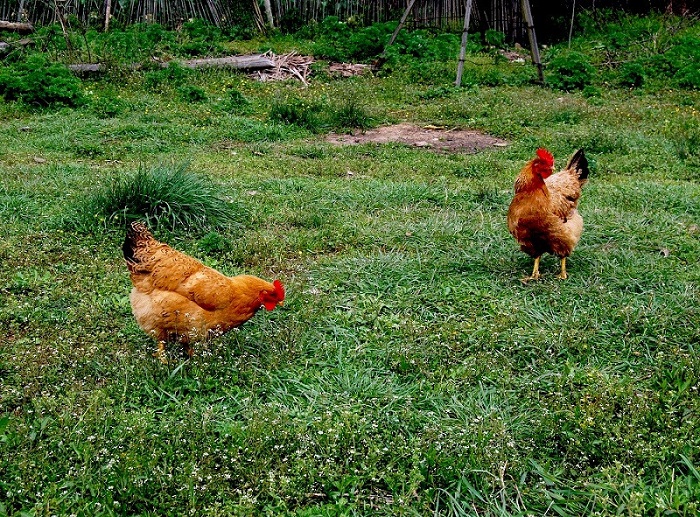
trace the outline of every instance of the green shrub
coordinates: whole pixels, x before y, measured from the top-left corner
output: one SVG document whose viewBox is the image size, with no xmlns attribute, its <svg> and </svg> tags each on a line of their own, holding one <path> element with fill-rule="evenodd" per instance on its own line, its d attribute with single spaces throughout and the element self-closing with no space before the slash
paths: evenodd
<svg viewBox="0 0 700 517">
<path fill-rule="evenodd" d="M 63 65 L 49 62 L 44 56 L 34 55 L 22 62 L 17 63 L 13 66 L 0 69 L 0 94 L 8 101 L 17 100 L 30 105 L 43 107 L 54 105 L 77 106 L 84 103 L 84 97 L 81 90 L 81 82 Z"/>
<path fill-rule="evenodd" d="M 577 52 L 570 52 L 555 58 L 548 64 L 548 82 L 553 88 L 568 91 L 582 89 L 591 83 L 595 74 L 595 69 L 590 63 L 588 57 L 581 53 Z"/>
<path fill-rule="evenodd" d="M 221 37 L 221 32 L 219 28 L 205 20 L 197 18 L 183 23 L 181 30 L 182 34 L 193 40 L 201 40 L 213 42 L 218 41 Z"/>
<path fill-rule="evenodd" d="M 693 89 L 700 89 L 700 64 L 696 62 L 689 64 L 682 68 L 675 74 L 674 78 L 677 85 L 682 88 Z"/>
<path fill-rule="evenodd" d="M 165 29 L 161 24 L 136 24 L 121 30 L 111 30 L 106 33 L 98 33 L 94 45 L 110 53 L 104 57 L 109 61 L 130 64 L 134 62 L 146 62 L 155 56 L 170 52 L 176 46 L 176 33 Z"/>
<path fill-rule="evenodd" d="M 486 45 L 491 46 L 497 48 L 503 48 L 505 44 L 505 33 L 491 29 L 487 29 L 484 34 L 484 41 Z"/>
<path fill-rule="evenodd" d="M 186 56 L 202 56 L 220 52 L 224 49 L 221 43 L 221 31 L 219 28 L 205 20 L 197 18 L 187 21 L 182 25 L 180 42 L 179 53 Z"/>
<path fill-rule="evenodd" d="M 119 176 L 101 188 L 75 210 L 75 218 L 69 220 L 76 229 L 91 230 L 98 226 L 114 226 L 121 227 L 133 220 L 143 219 L 152 227 L 163 226 L 173 229 L 180 228 L 199 230 L 222 227 L 234 220 L 232 205 L 219 194 L 217 187 L 204 176 L 189 172 L 187 164 L 179 165 L 161 165 L 150 168 L 140 167 L 136 173 Z"/>
<path fill-rule="evenodd" d="M 621 86 L 632 88 L 637 88 L 642 86 L 647 78 L 643 67 L 639 63 L 633 62 L 631 63 L 627 63 L 621 66 L 619 70 L 619 82 Z"/>
</svg>

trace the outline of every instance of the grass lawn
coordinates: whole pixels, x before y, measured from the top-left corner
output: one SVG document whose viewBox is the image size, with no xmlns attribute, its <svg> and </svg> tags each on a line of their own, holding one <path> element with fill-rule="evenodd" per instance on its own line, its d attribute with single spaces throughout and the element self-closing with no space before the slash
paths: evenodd
<svg viewBox="0 0 700 517">
<path fill-rule="evenodd" d="M 187 88 L 156 82 L 145 71 L 121 80 L 83 81 L 86 103 L 76 108 L 32 110 L 10 101 L 0 106 L 0 515 L 500 515 L 696 515 L 700 508 L 700 182 L 700 91 L 667 88 L 629 90 L 604 84 L 592 97 L 531 85 L 450 87 L 455 61 L 433 67 L 444 72 L 428 82 L 403 69 L 385 76 L 333 79 L 320 75 L 306 88 L 296 82 L 259 83 L 229 72 L 211 70 L 187 74 Z M 259 314 L 238 330 L 196 347 L 193 359 L 164 365 L 151 356 L 156 344 L 137 327 L 129 305 L 130 282 L 121 252 L 124 228 L 84 209 L 87 200 L 143 167 L 183 165 L 213 184 L 233 212 L 226 224 L 205 230 L 157 227 L 156 237 L 226 273 L 281 278 L 288 290 L 284 307 Z M 508 233 L 505 220 L 515 175 L 540 145 L 550 149 L 561 166 L 575 149 L 584 148 L 593 168 L 580 205 L 586 230 L 568 264 L 569 280 L 557 281 L 558 259 L 544 256 L 540 282 L 520 283 L 533 266 Z M 509 141 L 509 145 L 473 154 L 450 154 L 391 144 L 340 147 L 324 142 L 325 129 L 309 123 L 310 114 L 336 113 L 349 106 L 372 123 L 410 122 L 481 130 Z M 473 68 L 500 67 L 507 72 L 531 65 L 482 62 L 470 57 Z"/>
</svg>

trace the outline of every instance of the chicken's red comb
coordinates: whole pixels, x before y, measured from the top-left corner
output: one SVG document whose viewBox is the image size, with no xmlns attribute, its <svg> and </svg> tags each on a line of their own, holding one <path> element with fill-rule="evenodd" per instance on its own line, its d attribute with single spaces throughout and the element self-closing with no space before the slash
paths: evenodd
<svg viewBox="0 0 700 517">
<path fill-rule="evenodd" d="M 280 280 L 275 280 L 273 281 L 273 285 L 275 288 L 275 292 L 277 295 L 280 301 L 284 300 L 285 296 L 285 290 Z"/>
<path fill-rule="evenodd" d="M 549 166 L 553 166 L 554 162 L 554 158 L 553 156 L 547 149 L 543 148 L 539 148 L 536 152 L 538 158 L 544 162 Z"/>
</svg>

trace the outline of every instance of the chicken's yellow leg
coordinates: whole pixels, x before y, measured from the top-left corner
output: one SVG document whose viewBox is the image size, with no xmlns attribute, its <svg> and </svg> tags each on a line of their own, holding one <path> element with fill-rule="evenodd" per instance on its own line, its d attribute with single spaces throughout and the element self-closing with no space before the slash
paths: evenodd
<svg viewBox="0 0 700 517">
<path fill-rule="evenodd" d="M 562 257 L 564 258 L 561 258 L 561 271 L 557 278 L 563 279 L 567 279 L 568 277 L 566 270 L 566 257 Z"/>
<path fill-rule="evenodd" d="M 539 256 L 534 259 L 534 265 L 532 274 L 530 277 L 526 277 L 521 280 L 526 283 L 530 280 L 538 280 L 540 276 L 539 269 L 540 256 Z"/>
<path fill-rule="evenodd" d="M 158 349 L 153 355 L 159 359 L 163 364 L 167 364 L 168 363 L 167 356 L 165 348 L 165 342 L 163 341 L 159 341 L 158 344 Z"/>
</svg>

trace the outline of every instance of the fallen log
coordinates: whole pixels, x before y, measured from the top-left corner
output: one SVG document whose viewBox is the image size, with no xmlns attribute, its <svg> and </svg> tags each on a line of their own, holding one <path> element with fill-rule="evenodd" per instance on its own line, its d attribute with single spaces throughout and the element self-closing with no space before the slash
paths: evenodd
<svg viewBox="0 0 700 517">
<path fill-rule="evenodd" d="M 195 69 L 212 67 L 213 68 L 231 68 L 249 70 L 255 70 L 271 68 L 274 66 L 274 62 L 270 59 L 262 55 L 248 55 L 244 56 L 233 56 L 218 58 L 206 58 L 187 60 L 176 60 L 158 63 L 160 67 L 166 68 L 172 63 L 176 63 L 181 66 L 187 68 Z M 100 63 L 72 64 L 67 66 L 70 70 L 79 75 L 102 73 L 108 69 L 107 65 Z M 132 69 L 137 70 L 143 67 L 139 64 L 130 66 Z"/>
<path fill-rule="evenodd" d="M 4 30 L 13 31 L 20 33 L 30 33 L 34 31 L 34 26 L 30 23 L 12 22 L 0 20 L 0 30 Z"/>
</svg>

